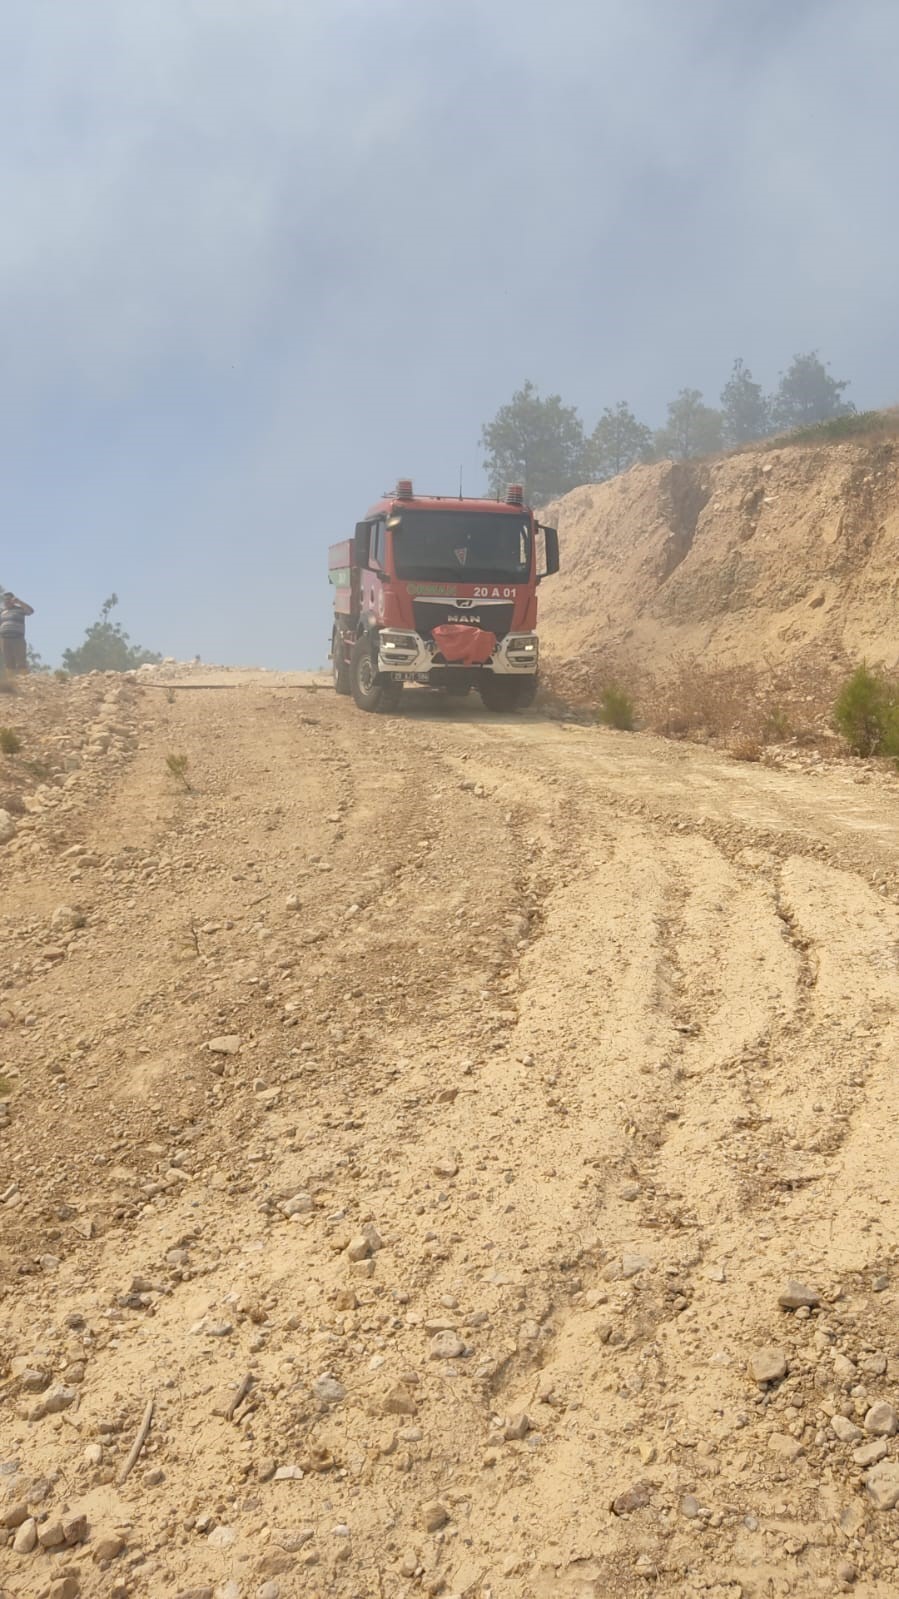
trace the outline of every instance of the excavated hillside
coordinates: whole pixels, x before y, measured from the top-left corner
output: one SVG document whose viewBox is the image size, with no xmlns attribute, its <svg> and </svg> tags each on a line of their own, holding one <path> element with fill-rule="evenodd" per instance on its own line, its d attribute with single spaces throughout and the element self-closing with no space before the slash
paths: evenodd
<svg viewBox="0 0 899 1599">
<path fill-rule="evenodd" d="M 577 489 L 547 509 L 547 519 L 560 527 L 564 570 L 541 592 L 543 633 L 551 654 L 567 662 L 588 662 L 597 651 L 615 654 L 646 670 L 659 671 L 676 655 L 698 655 L 724 663 L 776 670 L 804 661 L 822 667 L 861 658 L 892 667 L 899 659 L 895 620 L 899 590 L 899 458 L 896 441 L 880 437 L 875 440 L 748 452 L 709 462 L 664 463 L 638 467 L 609 482 Z"/>
</svg>

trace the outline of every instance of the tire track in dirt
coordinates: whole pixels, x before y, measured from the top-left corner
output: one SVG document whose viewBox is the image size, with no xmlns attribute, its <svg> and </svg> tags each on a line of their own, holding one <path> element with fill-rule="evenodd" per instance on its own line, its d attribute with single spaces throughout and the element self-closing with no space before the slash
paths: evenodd
<svg viewBox="0 0 899 1599">
<path fill-rule="evenodd" d="M 252 1599 L 268 1579 L 282 1594 L 578 1594 L 831 1592 L 847 1550 L 879 1599 L 896 1569 L 885 1520 L 867 1502 L 859 1470 L 829 1432 L 826 1407 L 896 1396 L 888 1199 L 895 1201 L 896 908 L 858 873 L 882 872 L 893 848 L 887 803 L 866 792 L 841 834 L 842 778 L 812 787 L 646 740 L 564 733 L 534 718 L 438 717 L 411 702 L 408 717 L 367 719 L 331 698 L 262 683 L 215 700 L 163 701 L 123 784 L 94 817 L 93 840 L 114 839 L 117 864 L 99 867 L 87 924 L 62 966 L 34 978 L 33 998 L 64 1036 L 85 1027 L 85 1056 L 67 1063 L 67 1105 L 47 1106 L 51 1053 L 17 1030 L 11 1046 L 27 1071 L 8 1136 L 22 1179 L 35 1161 L 45 1174 L 24 1191 L 10 1264 L 29 1268 L 6 1299 L 10 1354 L 0 1388 L 0 1460 L 18 1461 L 7 1495 L 83 1508 L 95 1533 L 123 1528 L 122 1582 L 137 1597 L 202 1588 Z M 28 1423 L 25 1369 L 59 1382 L 81 1362 L 77 1402 L 60 1418 Z M 812 1276 L 826 1298 L 820 1315 L 786 1318 L 775 1302 L 787 1273 Z M 748 1353 L 775 1339 L 788 1346 L 790 1374 L 764 1393 L 746 1379 Z M 17 1599 L 48 1580 L 51 1558 L 0 1551 L 2 1578 Z M 158 1406 L 144 1457 L 123 1489 L 114 1480 L 151 1388 Z M 172 805 L 158 770 L 173 746 L 186 750 L 198 791 Z M 16 891 L 51 905 L 69 868 L 40 859 Z M 200 1045 L 214 1031 L 239 1033 L 241 1050 L 214 1073 Z M 235 1424 L 219 1415 L 221 1389 L 252 1376 Z M 75 1554 L 84 1599 L 106 1592 L 107 1576 Z M 55 1152 L 52 1199 L 69 1194 L 76 1215 L 51 1221 L 50 1152 Z M 612 1513 L 612 1500 L 639 1484 L 639 1508 Z M 100 1222 L 90 1239 L 75 1232 L 88 1203 Z M 797 1460 L 771 1452 L 773 1435 L 795 1439 Z M 843 1389 L 835 1354 L 850 1360 L 857 1380 Z M 435 1500 L 447 1519 L 429 1532 L 424 1507 Z M 103 1460 L 89 1464 L 84 1445 L 102 1440 Z M 138 794 L 137 852 L 126 851 Z M 269 1465 L 303 1472 L 273 1481 Z M 342 1397 L 320 1398 L 325 1377 Z"/>
</svg>

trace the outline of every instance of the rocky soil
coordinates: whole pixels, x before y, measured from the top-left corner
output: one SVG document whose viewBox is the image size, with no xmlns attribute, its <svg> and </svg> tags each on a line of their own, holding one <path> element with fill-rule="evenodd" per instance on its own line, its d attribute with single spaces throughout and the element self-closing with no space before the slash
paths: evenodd
<svg viewBox="0 0 899 1599">
<path fill-rule="evenodd" d="M 621 1595 L 894 1595 L 899 1577 L 899 1324 L 897 1320 L 899 827 L 894 780 L 843 764 L 741 765 L 711 751 L 524 716 L 504 718 L 409 691 L 402 715 L 377 719 L 299 680 L 194 673 L 30 683 L 0 706 L 23 746 L 0 763 L 0 1180 L 0 1593 L 7 1599 L 288 1599 L 468 1595 L 472 1599 L 601 1599 Z"/>
<path fill-rule="evenodd" d="M 542 633 L 557 659 L 584 671 L 594 659 L 613 663 L 621 674 L 669 672 L 677 654 L 775 676 L 808 666 L 819 679 L 863 658 L 893 668 L 899 663 L 895 624 L 899 582 L 899 454 L 895 438 L 877 438 L 834 445 L 767 447 L 714 460 L 639 466 L 607 483 L 577 489 L 547 510 L 545 520 L 559 525 L 563 555 L 563 571 L 541 590 Z"/>
</svg>

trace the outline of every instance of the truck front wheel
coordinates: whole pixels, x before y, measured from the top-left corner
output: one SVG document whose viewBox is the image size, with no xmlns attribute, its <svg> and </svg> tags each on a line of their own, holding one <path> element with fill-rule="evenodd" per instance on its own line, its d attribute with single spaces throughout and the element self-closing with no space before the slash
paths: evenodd
<svg viewBox="0 0 899 1599">
<path fill-rule="evenodd" d="M 485 675 L 479 689 L 483 704 L 488 711 L 503 712 L 525 708 L 533 704 L 536 695 L 537 683 L 536 674 L 519 677 Z"/>
<path fill-rule="evenodd" d="M 348 696 L 351 691 L 350 670 L 345 658 L 345 649 L 342 634 L 336 626 L 333 632 L 331 649 L 333 678 L 335 691 L 339 695 Z"/>
<path fill-rule="evenodd" d="M 388 681 L 378 672 L 376 657 L 368 639 L 361 637 L 354 643 L 349 670 L 351 691 L 356 705 L 362 710 L 370 712 L 389 712 L 397 708 L 402 689 L 402 683 Z"/>
</svg>

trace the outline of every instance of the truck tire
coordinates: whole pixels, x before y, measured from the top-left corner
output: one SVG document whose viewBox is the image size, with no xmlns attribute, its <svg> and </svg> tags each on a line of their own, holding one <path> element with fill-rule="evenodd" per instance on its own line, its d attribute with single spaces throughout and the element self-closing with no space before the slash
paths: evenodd
<svg viewBox="0 0 899 1599">
<path fill-rule="evenodd" d="M 495 712 L 506 712 L 527 707 L 533 704 L 536 695 L 537 683 L 536 674 L 525 677 L 508 677 L 485 674 L 483 682 L 478 686 L 483 704 L 487 710 Z"/>
<path fill-rule="evenodd" d="M 388 682 L 377 670 L 376 660 L 370 641 L 364 637 L 359 637 L 354 644 L 349 668 L 351 692 L 357 707 L 367 712 L 390 712 L 396 710 L 402 690 L 402 683 Z"/>
<path fill-rule="evenodd" d="M 335 627 L 332 637 L 331 653 L 332 657 L 332 668 L 334 687 L 338 695 L 347 696 L 351 693 L 350 669 L 345 660 L 345 653 L 342 636 L 339 630 Z"/>
</svg>

